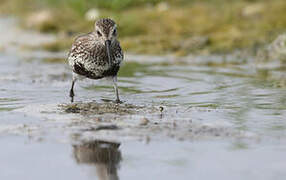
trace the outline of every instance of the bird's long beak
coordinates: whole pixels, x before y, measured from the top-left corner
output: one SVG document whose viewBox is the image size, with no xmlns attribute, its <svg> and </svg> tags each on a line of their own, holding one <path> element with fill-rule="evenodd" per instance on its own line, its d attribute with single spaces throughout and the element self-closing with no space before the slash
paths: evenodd
<svg viewBox="0 0 286 180">
<path fill-rule="evenodd" d="M 111 42 L 110 40 L 106 40 L 105 43 L 106 50 L 108 58 L 108 62 L 110 66 L 111 64 L 111 54 L 110 50 Z"/>
</svg>

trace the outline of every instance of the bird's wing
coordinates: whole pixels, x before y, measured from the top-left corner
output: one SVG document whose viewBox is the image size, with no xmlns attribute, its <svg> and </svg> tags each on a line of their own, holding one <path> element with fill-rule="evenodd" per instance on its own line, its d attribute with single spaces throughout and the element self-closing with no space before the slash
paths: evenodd
<svg viewBox="0 0 286 180">
<path fill-rule="evenodd" d="M 90 33 L 88 34 L 87 34 L 77 37 L 72 45 L 72 46 L 68 55 L 68 60 L 70 65 L 72 66 L 75 64 L 73 63 L 85 64 L 85 60 L 86 61 L 90 59 L 90 53 L 94 47 L 94 38 Z"/>
</svg>

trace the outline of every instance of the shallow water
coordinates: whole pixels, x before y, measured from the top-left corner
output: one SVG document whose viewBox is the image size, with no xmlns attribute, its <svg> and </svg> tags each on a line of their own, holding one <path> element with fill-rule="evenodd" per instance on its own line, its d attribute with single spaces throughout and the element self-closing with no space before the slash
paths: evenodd
<svg viewBox="0 0 286 180">
<path fill-rule="evenodd" d="M 126 105 L 130 105 L 128 113 L 103 113 L 97 114 L 94 110 L 81 113 L 68 113 L 64 111 L 70 106 L 68 95 L 71 81 L 70 71 L 64 63 L 47 63 L 38 56 L 42 52 L 30 52 L 12 53 L 15 49 L 9 49 L 0 53 L 0 141 L 2 145 L 0 156 L 0 179 L 146 179 L 284 179 L 286 175 L 286 144 L 286 94 L 285 89 L 276 88 L 258 76 L 251 64 L 231 65 L 220 64 L 220 60 L 203 57 L 204 62 L 210 61 L 219 64 L 210 66 L 196 62 L 191 58 L 184 62 L 169 61 L 159 62 L 149 57 L 143 62 L 134 61 L 135 57 L 129 56 L 120 71 L 119 78 L 120 94 L 124 103 L 118 107 L 120 111 L 126 110 Z M 82 107 L 89 103 L 107 104 L 107 110 L 110 105 L 101 99 L 114 100 L 112 85 L 106 80 L 95 81 L 85 80 L 77 83 L 75 89 L 77 106 Z M 148 122 L 142 123 L 142 118 L 147 118 Z"/>
</svg>

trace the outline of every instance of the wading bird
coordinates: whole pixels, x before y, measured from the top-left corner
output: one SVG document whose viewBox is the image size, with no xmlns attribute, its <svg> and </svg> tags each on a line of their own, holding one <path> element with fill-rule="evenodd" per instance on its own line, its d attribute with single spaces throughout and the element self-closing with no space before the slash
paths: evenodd
<svg viewBox="0 0 286 180">
<path fill-rule="evenodd" d="M 123 52 L 120 45 L 119 41 L 117 39 L 117 30 L 116 23 L 112 20 L 108 18 L 104 18 L 95 22 L 95 27 L 93 31 L 87 34 L 82 35 L 76 38 L 72 46 L 68 56 L 68 62 L 71 67 L 73 71 L 73 77 L 70 92 L 71 103 L 74 99 L 74 88 L 75 82 L 79 79 L 85 78 L 94 79 L 99 79 L 107 77 L 111 77 L 113 81 L 114 88 L 116 97 L 116 102 L 120 104 L 117 82 L 117 74 L 119 70 L 121 63 L 123 59 Z"/>
</svg>

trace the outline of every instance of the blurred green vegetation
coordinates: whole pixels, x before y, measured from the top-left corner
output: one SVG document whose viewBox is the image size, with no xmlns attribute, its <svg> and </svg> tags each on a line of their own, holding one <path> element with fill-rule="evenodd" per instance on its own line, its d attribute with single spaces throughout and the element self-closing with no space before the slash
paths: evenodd
<svg viewBox="0 0 286 180">
<path fill-rule="evenodd" d="M 286 28 L 286 0 L 24 0 L 1 0 L 0 12 L 19 15 L 22 19 L 23 25 L 28 28 L 33 28 L 42 32 L 57 33 L 62 35 L 56 43 L 45 45 L 43 48 L 53 51 L 58 51 L 69 48 L 73 38 L 77 34 L 91 31 L 93 27 L 94 21 L 87 20 L 86 15 L 89 10 L 95 8 L 99 13 L 99 17 L 111 17 L 118 23 L 120 40 L 124 48 L 130 52 L 154 54 L 173 53 L 177 55 L 185 55 L 189 53 L 223 53 L 246 48 L 255 50 L 258 47 L 273 40 L 279 34 L 283 33 Z M 49 17 L 41 21 L 34 23 L 33 22 L 41 11 L 46 11 Z"/>
</svg>

